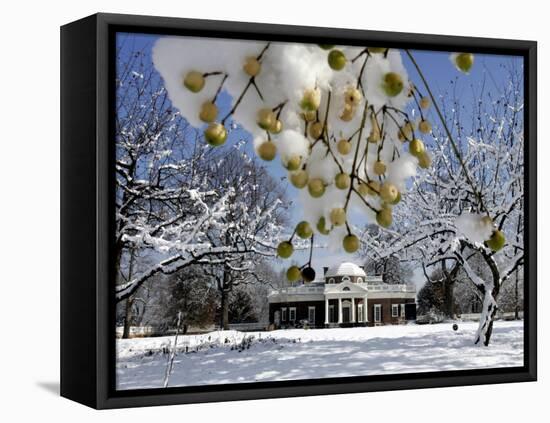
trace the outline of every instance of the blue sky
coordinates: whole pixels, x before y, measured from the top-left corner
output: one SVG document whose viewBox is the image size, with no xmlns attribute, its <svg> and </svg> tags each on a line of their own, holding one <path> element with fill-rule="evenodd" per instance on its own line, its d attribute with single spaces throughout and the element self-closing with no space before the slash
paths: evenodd
<svg viewBox="0 0 550 423">
<path fill-rule="evenodd" d="M 523 66 L 523 59 L 519 57 L 484 54 L 476 54 L 474 67 L 467 76 L 456 70 L 449 60 L 449 52 L 419 51 L 412 52 L 429 83 L 436 98 L 454 93 L 463 107 L 462 113 L 471 115 L 472 109 L 471 105 L 478 99 L 482 84 L 485 86 L 485 93 L 492 93 L 496 95 L 507 82 L 506 66 Z M 117 34 L 117 46 L 120 50 L 119 55 L 125 56 L 141 50 L 144 54 L 143 59 L 152 66 L 151 53 L 152 47 L 159 36 L 146 34 Z M 322 249 L 317 249 L 314 253 L 313 264 L 318 274 L 322 274 L 322 267 L 343 261 L 354 261 L 361 264 L 357 259 L 344 253 L 340 254 L 334 254 Z M 414 67 L 408 58 L 403 53 L 403 61 L 410 78 L 420 90 L 424 92 L 422 83 Z M 286 172 L 276 159 L 265 166 L 273 176 L 278 178 L 286 176 Z M 229 142 L 243 139 L 251 141 L 249 134 L 245 130 L 232 131 Z M 220 108 L 229 108 L 231 98 L 226 94 L 220 98 Z M 300 221 L 299 207 L 294 207 L 291 213 L 291 219 L 294 224 Z M 414 283 L 421 286 L 424 282 L 421 270 L 415 273 Z M 298 253 L 293 256 L 298 262 L 307 262 L 306 253 Z M 289 185 L 288 190 L 289 199 L 293 200 L 297 198 L 295 189 Z M 438 122 L 431 107 L 427 118 L 432 122 Z M 274 264 L 278 266 L 289 265 L 278 261 Z"/>
</svg>

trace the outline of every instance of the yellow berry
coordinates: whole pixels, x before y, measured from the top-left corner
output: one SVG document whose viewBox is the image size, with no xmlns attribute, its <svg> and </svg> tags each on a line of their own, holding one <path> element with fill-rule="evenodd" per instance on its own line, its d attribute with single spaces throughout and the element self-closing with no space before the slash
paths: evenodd
<svg viewBox="0 0 550 423">
<path fill-rule="evenodd" d="M 314 112 L 318 110 L 321 102 L 321 93 L 320 89 L 317 88 L 305 90 L 302 99 L 300 103 L 301 108 L 305 111 Z"/>
<path fill-rule="evenodd" d="M 295 171 L 298 170 L 301 164 L 301 157 L 296 155 L 292 156 L 287 160 L 286 166 L 287 170 L 291 171 Z"/>
<path fill-rule="evenodd" d="M 291 242 L 287 241 L 284 241 L 279 244 L 277 248 L 277 252 L 278 256 L 285 259 L 290 257 L 293 253 L 293 246 Z"/>
<path fill-rule="evenodd" d="M 432 161 L 431 157 L 427 151 L 425 151 L 417 157 L 419 162 L 419 166 L 424 169 L 430 168 Z"/>
<path fill-rule="evenodd" d="M 290 175 L 290 180 L 293 186 L 294 186 L 299 189 L 303 188 L 307 185 L 308 181 L 308 174 L 306 171 L 302 170 L 298 170 Z"/>
<path fill-rule="evenodd" d="M 312 234 L 313 236 L 313 231 L 310 225 L 307 221 L 301 221 L 296 227 L 296 233 L 300 238 L 305 239 L 311 238 Z"/>
<path fill-rule="evenodd" d="M 320 121 L 316 121 L 309 126 L 309 134 L 311 138 L 316 140 L 317 139 L 322 135 L 323 131 L 323 125 Z"/>
<path fill-rule="evenodd" d="M 491 249 L 496 252 L 503 248 L 505 244 L 506 240 L 505 236 L 503 232 L 499 230 L 495 230 L 492 234 L 489 240 L 486 241 L 486 245 Z"/>
<path fill-rule="evenodd" d="M 325 186 L 323 181 L 319 178 L 314 178 L 308 181 L 308 191 L 311 196 L 315 198 L 319 198 L 320 197 L 324 194 L 325 190 Z"/>
<path fill-rule="evenodd" d="M 199 114 L 199 118 L 204 122 L 209 123 L 214 122 L 216 118 L 218 113 L 218 109 L 216 105 L 213 103 L 208 101 L 204 103 L 203 103 L 201 107 L 201 110 Z"/>
<path fill-rule="evenodd" d="M 404 83 L 403 85 L 403 80 L 400 74 L 393 72 L 389 72 L 384 75 L 383 80 L 382 87 L 385 93 L 390 97 L 394 97 L 401 93 L 403 89 Z"/>
<path fill-rule="evenodd" d="M 334 226 L 339 226 L 343 225 L 346 221 L 346 213 L 344 209 L 342 208 L 336 208 L 331 210 L 330 214 L 330 218 L 331 222 Z"/>
<path fill-rule="evenodd" d="M 227 136 L 227 131 L 224 126 L 220 123 L 211 123 L 207 128 L 204 133 L 205 138 L 208 144 L 212 146 L 219 146 L 225 143 Z"/>
<path fill-rule="evenodd" d="M 394 205 L 398 204 L 401 201 L 402 197 L 400 192 L 398 191 L 396 198 L 389 204 Z"/>
<path fill-rule="evenodd" d="M 186 74 L 183 81 L 184 86 L 189 90 L 194 93 L 201 91 L 205 84 L 205 79 L 202 73 L 195 71 L 191 71 Z"/>
<path fill-rule="evenodd" d="M 243 69 L 245 73 L 252 77 L 253 77 L 257 76 L 260 72 L 261 68 L 261 65 L 259 61 L 254 57 L 247 57 L 244 64 L 243 65 Z"/>
<path fill-rule="evenodd" d="M 292 266 L 287 270 L 286 275 L 288 280 L 292 282 L 298 281 L 299 280 L 301 276 L 301 272 L 299 268 L 296 266 Z"/>
<path fill-rule="evenodd" d="M 456 55 L 455 59 L 455 63 L 458 69 L 463 72 L 468 73 L 472 67 L 474 62 L 474 55 L 471 53 L 460 53 Z"/>
<path fill-rule="evenodd" d="M 431 132 L 432 128 L 431 124 L 426 120 L 421 120 L 419 124 L 419 131 L 424 134 L 427 134 Z"/>
<path fill-rule="evenodd" d="M 388 49 L 389 48 L 373 47 L 368 47 L 367 49 L 369 53 L 374 54 L 381 54 L 385 53 Z"/>
<path fill-rule="evenodd" d="M 380 188 L 380 197 L 381 197 L 383 201 L 390 203 L 394 201 L 397 197 L 399 193 L 398 188 L 397 190 L 396 186 L 391 183 L 387 182 L 384 182 Z"/>
<path fill-rule="evenodd" d="M 352 234 L 345 236 L 343 240 L 343 246 L 344 250 L 348 253 L 353 253 L 357 251 L 359 249 L 360 243 L 359 238 L 355 235 Z"/>
<path fill-rule="evenodd" d="M 276 121 L 276 117 L 274 113 L 271 109 L 267 108 L 263 108 L 258 111 L 257 120 L 258 125 L 264 130 L 268 130 L 274 125 Z"/>
<path fill-rule="evenodd" d="M 336 175 L 335 180 L 335 184 L 338 189 L 348 189 L 350 185 L 351 179 L 349 175 L 345 173 L 340 173 Z"/>
<path fill-rule="evenodd" d="M 388 228 L 392 223 L 393 218 L 392 217 L 392 212 L 391 208 L 387 207 L 383 207 L 377 212 L 376 219 L 377 223 L 381 226 L 385 228 Z"/>
<path fill-rule="evenodd" d="M 386 165 L 381 161 L 376 161 L 373 166 L 373 170 L 376 175 L 383 175 L 386 171 Z"/>
<path fill-rule="evenodd" d="M 268 130 L 270 133 L 275 134 L 279 134 L 282 130 L 282 123 L 280 120 L 276 119 Z"/>
<path fill-rule="evenodd" d="M 271 161 L 275 158 L 277 151 L 277 149 L 274 143 L 270 141 L 265 141 L 267 142 L 263 142 L 258 148 L 257 151 L 260 158 L 266 161 Z"/>
<path fill-rule="evenodd" d="M 328 56 L 328 63 L 330 67 L 334 70 L 339 71 L 341 70 L 345 67 L 347 60 L 343 52 L 339 50 L 335 49 L 331 50 Z"/>
<path fill-rule="evenodd" d="M 337 144 L 337 149 L 340 154 L 345 155 L 349 154 L 351 150 L 352 146 L 352 144 L 348 141 L 345 139 L 340 139 Z"/>
<path fill-rule="evenodd" d="M 303 116 L 304 120 L 308 122 L 312 122 L 316 120 L 317 118 L 316 112 L 314 111 L 305 111 L 303 114 Z"/>
<path fill-rule="evenodd" d="M 380 141 L 380 133 L 377 131 L 372 130 L 367 139 L 368 142 L 371 143 L 376 143 Z"/>
<path fill-rule="evenodd" d="M 357 88 L 353 87 L 350 87 L 345 91 L 344 98 L 345 103 L 355 107 L 359 105 L 362 99 L 362 95 L 361 93 Z"/>
<path fill-rule="evenodd" d="M 354 116 L 355 113 L 355 109 L 351 104 L 347 103 L 344 105 L 344 109 L 340 115 L 340 119 L 343 121 L 348 122 L 352 120 Z"/>
<path fill-rule="evenodd" d="M 410 121 L 406 122 L 401 128 L 400 133 L 400 135 L 404 137 L 405 139 L 410 140 L 412 139 L 414 128 L 415 130 L 415 125 Z"/>
<path fill-rule="evenodd" d="M 420 107 L 424 109 L 430 108 L 429 107 L 431 103 L 429 98 L 427 97 L 422 97 L 420 100 Z"/>
<path fill-rule="evenodd" d="M 327 235 L 330 233 L 330 229 L 326 227 L 326 221 L 324 216 L 322 216 L 319 220 L 316 226 L 319 233 L 324 234 L 322 235 Z"/>
<path fill-rule="evenodd" d="M 419 139 L 415 139 L 410 142 L 409 147 L 409 152 L 413 155 L 417 157 L 419 157 L 424 153 L 425 149 L 424 143 L 420 140 Z"/>
</svg>

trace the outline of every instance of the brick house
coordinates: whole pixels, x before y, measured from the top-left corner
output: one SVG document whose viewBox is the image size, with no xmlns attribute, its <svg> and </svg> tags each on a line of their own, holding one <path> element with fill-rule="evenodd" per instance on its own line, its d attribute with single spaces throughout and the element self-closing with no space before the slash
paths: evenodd
<svg viewBox="0 0 550 423">
<path fill-rule="evenodd" d="M 271 291 L 268 295 L 270 323 L 278 327 L 291 327 L 298 326 L 306 322 L 311 327 L 336 327 L 367 326 L 402 323 L 416 318 L 416 290 L 414 285 L 406 284 L 385 284 L 380 276 L 368 277 L 363 268 L 352 263 L 347 262 L 325 269 L 323 279 Z"/>
</svg>

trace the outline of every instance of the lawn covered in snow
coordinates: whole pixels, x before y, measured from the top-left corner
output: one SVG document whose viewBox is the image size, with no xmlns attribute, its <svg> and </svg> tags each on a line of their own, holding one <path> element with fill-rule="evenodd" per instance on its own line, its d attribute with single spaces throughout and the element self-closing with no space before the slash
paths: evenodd
<svg viewBox="0 0 550 423">
<path fill-rule="evenodd" d="M 523 321 L 495 322 L 491 345 L 487 347 L 473 346 L 473 337 L 478 324 L 473 322 L 459 323 L 458 331 L 453 331 L 451 323 L 427 325 L 416 325 L 323 329 L 296 329 L 259 332 L 218 331 L 207 334 L 180 336 L 178 340 L 178 349 L 168 386 L 182 386 L 352 376 L 523 366 Z M 162 387 L 170 349 L 174 340 L 174 336 L 170 337 L 117 339 L 117 389 L 155 388 Z"/>
</svg>

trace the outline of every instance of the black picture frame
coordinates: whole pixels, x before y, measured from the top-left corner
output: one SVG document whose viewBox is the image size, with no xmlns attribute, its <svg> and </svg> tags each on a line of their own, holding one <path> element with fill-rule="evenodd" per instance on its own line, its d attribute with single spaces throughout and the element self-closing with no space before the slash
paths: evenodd
<svg viewBox="0 0 550 423">
<path fill-rule="evenodd" d="M 532 381 L 537 378 L 537 355 L 536 176 L 537 42 L 525 41 L 295 26 L 109 14 L 99 13 L 61 27 L 61 395 L 96 409 L 332 394 Z M 113 126 L 114 84 L 114 35 L 120 32 L 190 35 L 194 36 L 354 45 L 382 44 L 389 47 L 518 55 L 524 57 L 525 71 L 525 161 L 526 222 L 525 243 L 528 250 L 525 259 L 524 367 L 452 371 L 428 373 L 319 379 L 123 391 L 114 390 L 114 299 L 113 268 L 110 253 L 112 248 L 114 216 L 114 136 Z"/>
</svg>

